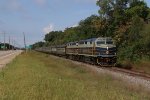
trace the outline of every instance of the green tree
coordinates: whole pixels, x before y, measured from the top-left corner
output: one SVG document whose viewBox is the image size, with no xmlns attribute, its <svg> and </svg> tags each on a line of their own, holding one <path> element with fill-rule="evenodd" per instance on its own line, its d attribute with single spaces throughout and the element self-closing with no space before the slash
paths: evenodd
<svg viewBox="0 0 150 100">
<path fill-rule="evenodd" d="M 107 29 L 107 25 L 106 20 L 101 19 L 100 17 L 96 15 L 93 15 L 89 17 L 84 20 L 80 21 L 79 25 L 80 35 L 83 39 L 97 37 L 101 36 L 105 36 L 105 32 Z"/>
<path fill-rule="evenodd" d="M 43 47 L 45 44 L 45 42 L 39 41 L 41 42 L 36 42 L 36 43 L 32 45 L 32 49 L 39 48 L 39 47 Z"/>
<path fill-rule="evenodd" d="M 52 42 L 54 43 L 55 41 L 56 44 L 60 42 L 60 37 L 62 36 L 63 32 L 61 31 L 51 31 L 53 32 L 48 32 L 50 33 L 46 34 L 44 39 L 45 41 L 51 43 L 49 42 L 53 43 Z"/>
<path fill-rule="evenodd" d="M 147 5 L 144 1 L 136 0 L 134 0 L 134 1 L 130 3 L 130 6 L 126 11 L 127 16 L 132 17 L 137 15 L 145 20 L 146 20 L 147 16 L 148 18 L 149 13 L 149 9 Z"/>
<path fill-rule="evenodd" d="M 116 0 L 98 0 L 97 3 L 97 4 L 100 8 L 99 13 L 102 18 L 105 18 L 109 19 L 111 17 L 114 4 L 114 1 Z"/>
</svg>

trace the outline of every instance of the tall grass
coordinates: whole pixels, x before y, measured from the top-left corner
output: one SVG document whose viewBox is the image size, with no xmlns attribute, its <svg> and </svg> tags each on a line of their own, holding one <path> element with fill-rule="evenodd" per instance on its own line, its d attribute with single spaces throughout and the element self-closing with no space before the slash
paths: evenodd
<svg viewBox="0 0 150 100">
<path fill-rule="evenodd" d="M 94 72 L 82 66 L 77 65 L 71 62 L 66 61 L 59 58 L 40 53 L 34 52 L 29 52 L 19 56 L 11 63 L 7 65 L 5 69 L 3 69 L 0 73 L 0 99 L 5 100 L 149 100 L 150 98 L 150 97 L 147 92 L 137 91 L 140 89 L 135 89 L 127 86 L 119 80 L 117 80 L 110 76 L 106 75 L 98 75 Z"/>
</svg>

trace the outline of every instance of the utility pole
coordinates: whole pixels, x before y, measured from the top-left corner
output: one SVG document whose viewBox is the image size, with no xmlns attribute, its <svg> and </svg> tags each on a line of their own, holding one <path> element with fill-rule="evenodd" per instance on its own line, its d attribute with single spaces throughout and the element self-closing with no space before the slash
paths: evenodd
<svg viewBox="0 0 150 100">
<path fill-rule="evenodd" d="M 11 41 L 12 46 L 12 50 L 14 50 L 14 42 L 13 37 Z"/>
<path fill-rule="evenodd" d="M 24 42 L 25 52 L 26 50 L 26 40 L 25 33 L 23 31 Z"/>
<path fill-rule="evenodd" d="M 9 51 L 11 48 L 10 37 L 9 35 Z"/>
<path fill-rule="evenodd" d="M 13 40 L 14 51 L 15 50 L 16 50 L 15 40 Z"/>
<path fill-rule="evenodd" d="M 5 45 L 6 47 L 5 40 L 5 31 L 4 34 L 4 50 L 6 49 Z"/>
</svg>

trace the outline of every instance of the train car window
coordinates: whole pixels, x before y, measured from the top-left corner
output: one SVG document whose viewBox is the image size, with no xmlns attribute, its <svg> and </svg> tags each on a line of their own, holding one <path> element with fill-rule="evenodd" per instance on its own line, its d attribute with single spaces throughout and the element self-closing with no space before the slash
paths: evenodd
<svg viewBox="0 0 150 100">
<path fill-rule="evenodd" d="M 87 44 L 87 42 L 84 43 Z"/>
<path fill-rule="evenodd" d="M 92 44 L 92 42 L 89 43 Z"/>
</svg>

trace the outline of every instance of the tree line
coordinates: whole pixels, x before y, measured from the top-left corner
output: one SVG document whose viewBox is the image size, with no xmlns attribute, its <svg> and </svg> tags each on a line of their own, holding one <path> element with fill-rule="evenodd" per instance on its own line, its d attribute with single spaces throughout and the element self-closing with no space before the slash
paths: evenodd
<svg viewBox="0 0 150 100">
<path fill-rule="evenodd" d="M 142 59 L 150 59 L 150 26 L 149 22 L 150 14 L 150 9 L 147 5 L 146 2 L 139 0 L 99 0 L 95 3 L 100 8 L 98 12 L 100 14 L 98 15 L 92 15 L 83 20 L 82 19 L 79 23 L 78 25 L 79 26 L 66 28 L 64 31 L 53 31 L 46 34 L 44 38 L 45 42 L 38 42 L 34 44 L 33 43 L 33 48 L 36 48 L 44 46 L 59 45 L 67 43 L 72 41 L 76 41 L 89 38 L 100 37 L 105 37 L 103 36 L 111 37 L 114 39 L 117 46 L 117 51 L 118 61 L 132 61 L 132 62 L 141 60 Z"/>
</svg>

